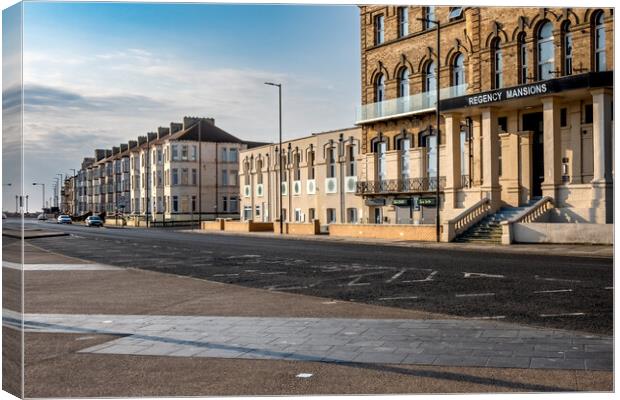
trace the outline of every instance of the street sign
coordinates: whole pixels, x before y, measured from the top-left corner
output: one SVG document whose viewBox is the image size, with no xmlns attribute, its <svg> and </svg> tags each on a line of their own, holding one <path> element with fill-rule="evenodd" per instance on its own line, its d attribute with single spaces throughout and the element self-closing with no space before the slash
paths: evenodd
<svg viewBox="0 0 620 400">
<path fill-rule="evenodd" d="M 395 198 L 392 203 L 395 206 L 409 207 L 411 204 L 411 199 L 409 198 Z"/>
<path fill-rule="evenodd" d="M 386 204 L 386 202 L 384 198 L 370 198 L 366 199 L 366 205 L 369 206 L 382 206 Z"/>
</svg>

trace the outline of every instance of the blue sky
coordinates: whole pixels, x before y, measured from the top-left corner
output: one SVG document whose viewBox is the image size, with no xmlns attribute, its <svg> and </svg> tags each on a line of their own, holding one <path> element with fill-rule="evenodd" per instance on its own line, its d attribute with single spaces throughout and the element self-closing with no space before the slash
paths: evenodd
<svg viewBox="0 0 620 400">
<path fill-rule="evenodd" d="M 91 155 L 95 147 L 109 148 L 188 115 L 214 117 L 218 126 L 244 139 L 271 141 L 277 138 L 277 89 L 263 85 L 266 80 L 283 82 L 283 114 L 284 136 L 289 138 L 307 135 L 313 132 L 352 126 L 360 94 L 359 9 L 355 6 L 313 6 L 105 3 L 65 3 L 29 2 L 24 4 L 24 88 L 25 92 L 24 143 L 26 158 L 24 173 L 26 192 L 33 181 L 51 182 L 56 173 L 67 173 L 70 168 L 78 168 L 82 158 Z M 40 208 L 39 188 L 34 188 L 30 209 Z"/>
</svg>

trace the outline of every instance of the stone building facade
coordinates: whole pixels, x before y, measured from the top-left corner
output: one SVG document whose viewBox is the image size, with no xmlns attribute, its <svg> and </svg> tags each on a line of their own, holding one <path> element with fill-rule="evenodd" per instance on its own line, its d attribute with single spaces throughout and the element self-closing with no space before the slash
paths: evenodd
<svg viewBox="0 0 620 400">
<path fill-rule="evenodd" d="M 284 222 L 311 222 L 316 219 L 323 225 L 334 223 L 358 223 L 366 220 L 361 198 L 355 194 L 360 158 L 361 128 L 350 128 L 314 134 L 282 143 L 282 205 Z M 273 222 L 279 220 L 279 196 L 278 185 L 280 181 L 279 144 L 271 144 L 242 151 L 239 160 L 239 175 L 241 191 L 241 219 L 259 222 Z"/>
<path fill-rule="evenodd" d="M 239 212 L 238 152 L 263 143 L 246 142 L 220 129 L 212 118 L 185 117 L 182 123 L 171 123 L 169 127 L 161 127 L 157 130 L 108 150 L 102 149 L 95 150 L 95 158 L 85 158 L 77 175 L 77 188 L 83 188 L 77 214 L 92 213 L 120 214 L 141 219 L 147 218 L 152 222 L 198 220 L 202 212 L 202 219 L 211 219 L 217 216 L 237 216 Z"/>
<path fill-rule="evenodd" d="M 361 74 L 362 104 L 357 113 L 356 123 L 362 130 L 360 172 L 357 193 L 365 198 L 366 214 L 378 223 L 434 223 L 435 208 L 422 205 L 440 184 L 442 221 L 446 221 L 486 197 L 494 209 L 530 204 L 543 196 L 549 196 L 555 204 L 552 220 L 568 222 L 612 223 L 613 197 L 612 133 L 613 129 L 613 9 L 547 8 L 361 6 Z M 439 175 L 436 170 L 437 144 L 435 113 L 437 81 L 440 89 Z M 439 55 L 435 20 L 440 23 Z"/>
</svg>

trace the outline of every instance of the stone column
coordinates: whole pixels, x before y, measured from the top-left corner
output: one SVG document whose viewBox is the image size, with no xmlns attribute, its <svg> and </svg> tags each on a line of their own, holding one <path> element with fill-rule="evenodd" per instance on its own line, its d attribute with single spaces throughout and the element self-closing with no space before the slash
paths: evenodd
<svg viewBox="0 0 620 400">
<path fill-rule="evenodd" d="M 457 192 L 461 187 L 461 160 L 460 137 L 460 129 L 461 115 L 457 113 L 444 114 L 445 128 L 445 143 L 444 154 L 446 163 L 445 164 L 446 187 L 444 191 L 445 195 L 445 209 L 452 209 L 456 207 Z"/>
<path fill-rule="evenodd" d="M 480 118 L 481 117 L 477 116 L 472 118 L 472 150 L 473 156 L 472 165 L 472 169 L 470 172 L 470 177 L 472 180 L 472 186 L 478 187 L 482 185 L 482 134 L 481 129 Z"/>
<path fill-rule="evenodd" d="M 567 110 L 570 133 L 570 167 L 570 184 L 578 184 L 582 183 L 582 170 L 581 166 L 582 160 L 582 150 L 581 127 L 581 108 L 579 103 L 575 103 Z"/>
<path fill-rule="evenodd" d="M 520 204 L 526 204 L 531 199 L 532 181 L 532 171 L 533 161 L 532 154 L 533 132 L 529 131 L 519 132 L 519 163 L 520 175 L 519 179 L 520 187 Z"/>
<path fill-rule="evenodd" d="M 552 96 L 542 98 L 543 108 L 543 118 L 544 162 L 544 180 L 541 185 L 543 196 L 549 196 L 556 199 L 556 187 L 561 184 L 561 152 L 560 115 L 560 109 L 558 99 Z"/>
<path fill-rule="evenodd" d="M 611 103 L 613 96 L 612 91 L 606 88 L 591 90 L 593 98 L 593 175 L 592 183 L 593 189 L 592 199 L 593 219 L 591 222 L 602 223 L 613 223 L 613 203 L 612 154 Z"/>
<path fill-rule="evenodd" d="M 490 199 L 492 210 L 497 210 L 501 204 L 501 188 L 499 184 L 499 142 L 497 118 L 497 114 L 494 108 L 490 107 L 482 110 L 482 119 L 481 124 L 483 153 L 482 162 L 483 179 L 481 191 Z"/>
</svg>

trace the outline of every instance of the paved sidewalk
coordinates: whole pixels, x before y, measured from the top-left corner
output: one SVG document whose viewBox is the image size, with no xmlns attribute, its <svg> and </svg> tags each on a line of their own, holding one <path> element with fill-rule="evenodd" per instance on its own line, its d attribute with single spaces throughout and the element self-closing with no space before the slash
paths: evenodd
<svg viewBox="0 0 620 400">
<path fill-rule="evenodd" d="M 611 371 L 613 366 L 613 338 L 609 337 L 546 329 L 538 329 L 492 321 L 456 320 L 339 319 L 335 318 L 268 318 L 244 317 L 108 315 L 26 314 L 24 318 L 26 332 L 74 333 L 120 335 L 130 335 L 125 337 L 81 350 L 86 353 L 255 359 L 276 359 L 296 361 L 318 361 L 330 363 L 363 363 L 482 367 L 538 368 Z M 20 323 L 20 315 L 5 310 L 2 323 L 11 326 Z"/>
<path fill-rule="evenodd" d="M 467 243 L 421 242 L 384 239 L 366 239 L 343 237 L 332 237 L 328 235 L 281 235 L 270 232 L 235 232 L 209 231 L 185 229 L 179 231 L 188 233 L 199 234 L 231 235 L 275 238 L 283 240 L 307 240 L 352 243 L 359 243 L 425 249 L 443 249 L 499 253 L 522 254 L 534 254 L 575 257 L 590 257 L 613 258 L 613 246 L 599 245 L 565 244 L 515 244 L 511 245 Z"/>
</svg>

